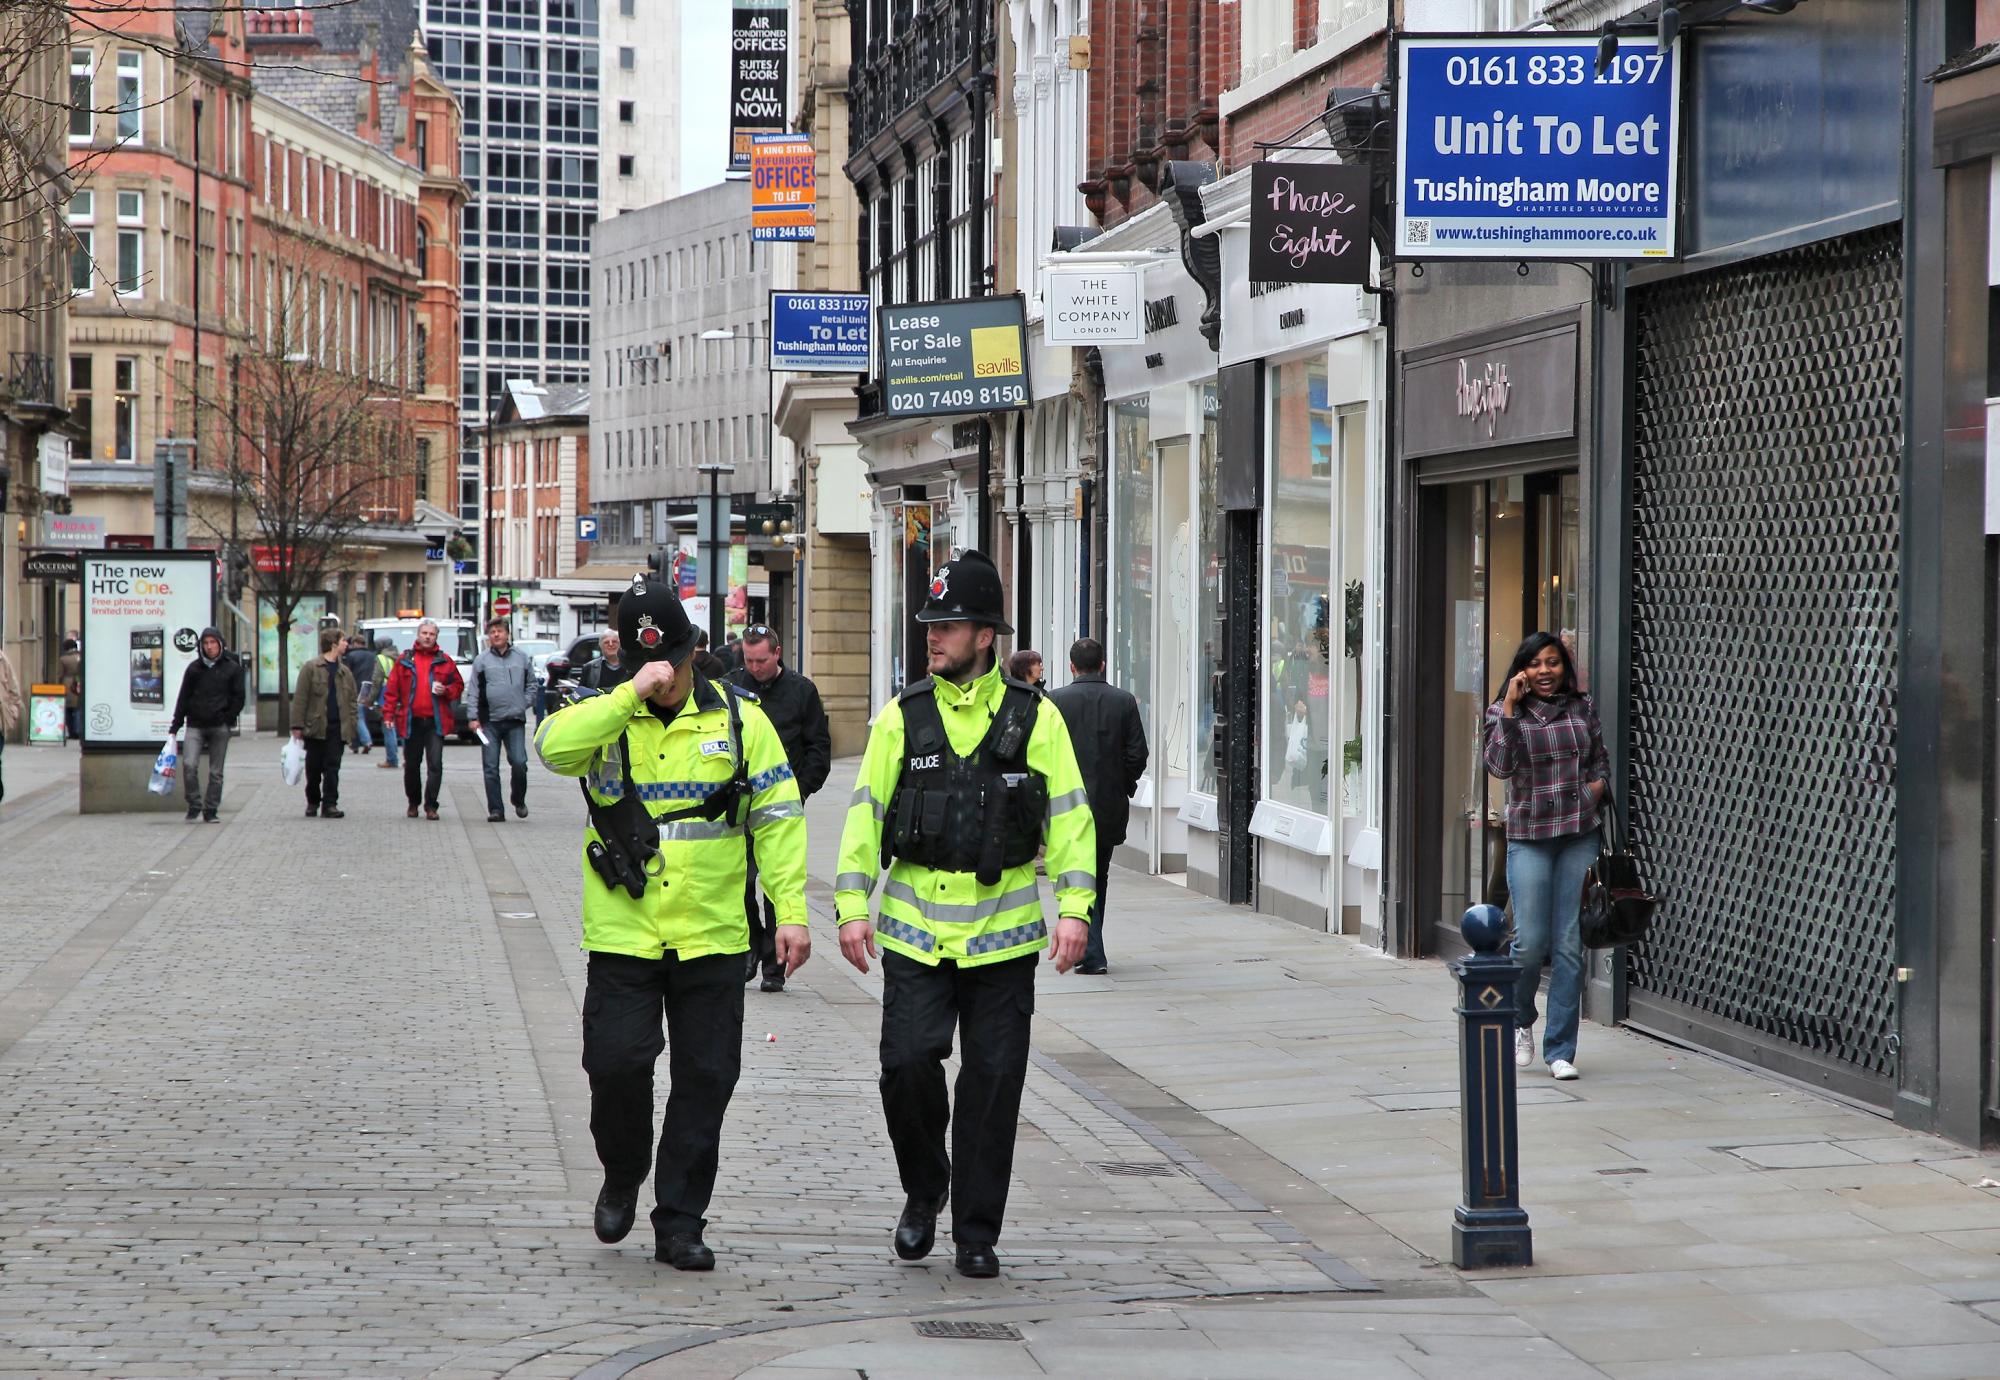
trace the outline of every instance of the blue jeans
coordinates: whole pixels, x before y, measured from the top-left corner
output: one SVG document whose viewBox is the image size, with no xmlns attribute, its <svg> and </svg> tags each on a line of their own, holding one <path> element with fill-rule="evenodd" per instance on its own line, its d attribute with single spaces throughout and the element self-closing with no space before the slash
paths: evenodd
<svg viewBox="0 0 2000 1380">
<path fill-rule="evenodd" d="M 1595 831 L 1547 840 L 1508 840 L 1507 877 L 1514 915 L 1515 941 L 1509 954 L 1522 968 L 1516 991 L 1517 1027 L 1528 1030 L 1537 1020 L 1537 996 L 1544 964 L 1551 966 L 1547 1024 L 1542 1044 L 1545 1061 L 1575 1058 L 1581 1001 L 1582 953 L 1578 916 L 1584 875 L 1599 853 L 1600 839 Z"/>
<path fill-rule="evenodd" d="M 482 723 L 487 740 L 482 744 L 482 762 L 489 815 L 504 813 L 498 764 L 503 746 L 510 766 L 512 804 L 524 807 L 528 777 L 527 768 L 525 722 L 521 720 Z"/>
<path fill-rule="evenodd" d="M 383 718 L 383 739 L 385 747 L 386 762 L 389 767 L 399 766 L 399 738 L 393 721 L 386 713 Z"/>
<path fill-rule="evenodd" d="M 356 715 L 358 734 L 358 745 L 365 748 L 374 745 L 368 719 L 368 713 L 365 701 L 357 699 Z"/>
</svg>

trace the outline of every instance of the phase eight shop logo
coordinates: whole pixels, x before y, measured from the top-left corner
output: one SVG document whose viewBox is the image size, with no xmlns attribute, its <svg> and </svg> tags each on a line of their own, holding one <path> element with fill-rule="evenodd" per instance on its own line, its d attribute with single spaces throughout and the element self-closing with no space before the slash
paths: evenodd
<svg viewBox="0 0 2000 1380">
<path fill-rule="evenodd" d="M 1477 375 L 1472 373 L 1465 359 L 1458 360 L 1456 396 L 1458 416 L 1471 420 L 1475 426 L 1482 426 L 1490 439 L 1495 433 L 1501 416 L 1507 411 L 1511 395 L 1508 367 L 1504 362 L 1488 362 Z"/>
</svg>

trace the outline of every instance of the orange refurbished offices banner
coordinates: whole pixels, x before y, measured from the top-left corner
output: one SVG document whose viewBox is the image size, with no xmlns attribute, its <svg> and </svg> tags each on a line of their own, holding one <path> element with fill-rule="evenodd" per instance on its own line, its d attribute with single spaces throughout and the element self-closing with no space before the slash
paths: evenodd
<svg viewBox="0 0 2000 1380">
<path fill-rule="evenodd" d="M 752 240 L 783 241 L 812 241 L 815 237 L 816 209 L 816 153 L 809 137 L 796 134 L 760 134 L 753 137 L 751 153 Z"/>
</svg>

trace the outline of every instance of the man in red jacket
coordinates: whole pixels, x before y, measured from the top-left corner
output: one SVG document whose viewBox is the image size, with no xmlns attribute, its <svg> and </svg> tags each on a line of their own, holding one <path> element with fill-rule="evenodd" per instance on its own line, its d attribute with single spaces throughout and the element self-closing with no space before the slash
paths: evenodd
<svg viewBox="0 0 2000 1380">
<path fill-rule="evenodd" d="M 393 667 L 382 699 L 384 720 L 394 724 L 404 744 L 404 781 L 409 819 L 418 816 L 420 796 L 425 819 L 438 820 L 444 739 L 454 732 L 452 705 L 463 695 L 464 681 L 453 658 L 438 647 L 439 627 L 428 618 L 419 624 L 413 648 Z"/>
</svg>

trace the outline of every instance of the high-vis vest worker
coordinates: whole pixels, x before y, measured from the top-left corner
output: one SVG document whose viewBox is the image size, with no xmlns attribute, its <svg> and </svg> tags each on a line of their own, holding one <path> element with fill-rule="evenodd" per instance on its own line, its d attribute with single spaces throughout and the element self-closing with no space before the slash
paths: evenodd
<svg viewBox="0 0 2000 1380">
<path fill-rule="evenodd" d="M 680 819 L 659 824 L 662 871 L 640 899 L 608 887 L 586 860 L 583 866 L 583 950 L 657 959 L 670 950 L 683 959 L 749 950 L 744 901 L 746 865 L 745 828 L 754 837 L 760 882 L 780 925 L 805 925 L 806 827 L 801 799 L 779 737 L 751 695 L 738 694 L 741 742 L 751 795 L 727 819 Z M 534 739 L 542 762 L 559 775 L 580 777 L 601 804 L 618 799 L 626 788 L 618 741 L 622 732 L 631 750 L 631 777 L 650 815 L 675 815 L 730 781 L 736 766 L 724 689 L 698 675 L 689 699 L 667 723 L 625 682 L 602 694 L 585 694 L 543 719 Z M 598 838 L 586 825 L 585 850 Z"/>
<path fill-rule="evenodd" d="M 950 958 L 965 967 L 1006 960 L 1045 947 L 1049 933 L 1041 910 L 1033 861 L 1004 868 L 995 884 L 981 886 L 973 872 L 941 870 L 896 857 L 890 864 L 875 929 L 882 946 L 928 965 Z M 1087 922 L 1095 896 L 1095 827 L 1068 731 L 1055 707 L 1039 698 L 1026 752 L 1026 769 L 1044 778 L 1048 799 L 1043 831 L 1047 871 L 1055 886 L 1058 915 Z M 875 719 L 843 833 L 835 889 L 836 914 L 841 922 L 869 919 L 868 898 L 880 873 L 882 835 L 889 806 L 907 763 L 903 701 L 888 704 Z M 953 753 L 969 757 L 981 746 L 1008 688 L 996 667 L 964 688 L 934 677 L 932 694 Z"/>
</svg>

